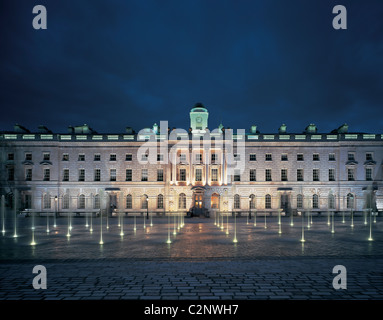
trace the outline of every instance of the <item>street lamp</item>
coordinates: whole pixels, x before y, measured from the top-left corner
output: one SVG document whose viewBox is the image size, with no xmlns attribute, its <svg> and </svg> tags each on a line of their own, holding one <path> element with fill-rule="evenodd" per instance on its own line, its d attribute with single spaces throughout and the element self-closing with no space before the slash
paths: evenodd
<svg viewBox="0 0 383 320">
<path fill-rule="evenodd" d="M 354 227 L 353 214 L 354 198 L 355 197 L 351 194 L 350 198 L 351 204 L 350 203 L 351 211 L 351 225 L 352 229 Z"/>
<path fill-rule="evenodd" d="M 147 215 L 146 219 L 149 219 L 149 213 L 148 208 L 148 204 L 149 200 L 147 195 L 146 199 L 147 203 Z"/>
<path fill-rule="evenodd" d="M 54 223 L 54 228 L 56 228 L 57 224 L 56 226 L 56 221 L 58 209 L 58 196 L 55 196 L 54 200 L 55 202 L 55 208 Z"/>
<path fill-rule="evenodd" d="M 250 194 L 249 199 L 249 220 L 251 220 L 251 205 L 252 197 Z"/>
</svg>

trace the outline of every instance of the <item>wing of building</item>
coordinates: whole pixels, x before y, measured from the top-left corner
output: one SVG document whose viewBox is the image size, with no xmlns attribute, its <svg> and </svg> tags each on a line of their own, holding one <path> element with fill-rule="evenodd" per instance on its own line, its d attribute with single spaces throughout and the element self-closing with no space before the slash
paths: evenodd
<svg viewBox="0 0 383 320">
<path fill-rule="evenodd" d="M 188 130 L 170 129 L 165 121 L 137 132 L 128 126 L 124 132 L 113 134 L 98 133 L 88 126 L 69 127 L 67 133 L 53 133 L 43 125 L 33 132 L 17 124 L 11 132 L 0 132 L 0 193 L 4 198 L 8 207 L 15 205 L 20 209 L 28 208 L 38 212 L 81 213 L 102 209 L 109 213 L 113 209 L 129 214 L 149 211 L 153 213 L 182 212 L 196 215 L 213 216 L 217 211 L 245 213 L 252 212 L 273 214 L 281 209 L 288 215 L 304 209 L 320 213 L 324 212 L 361 211 L 365 209 L 383 210 L 382 164 L 383 158 L 383 134 L 349 132 L 347 124 L 329 133 L 318 133 L 315 124 L 310 124 L 300 133 L 289 133 L 285 124 L 281 125 L 277 133 L 261 134 L 255 125 L 248 130 L 233 130 L 222 125 L 212 131 L 208 129 L 208 110 L 200 103 L 190 110 L 190 126 Z"/>
</svg>

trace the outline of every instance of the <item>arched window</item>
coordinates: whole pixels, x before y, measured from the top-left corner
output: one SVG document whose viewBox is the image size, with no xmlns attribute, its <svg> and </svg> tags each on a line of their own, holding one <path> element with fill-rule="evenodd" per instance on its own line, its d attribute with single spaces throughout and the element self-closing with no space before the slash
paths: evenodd
<svg viewBox="0 0 383 320">
<path fill-rule="evenodd" d="M 164 199 L 162 194 L 159 194 L 157 197 L 157 209 L 162 209 L 164 208 L 164 204 L 163 199 Z"/>
<path fill-rule="evenodd" d="M 240 209 L 241 205 L 240 207 L 240 197 L 237 193 L 234 197 L 234 209 Z"/>
<path fill-rule="evenodd" d="M 44 195 L 43 198 L 43 208 L 46 209 L 50 209 L 51 207 L 51 203 L 50 194 L 48 193 Z"/>
<path fill-rule="evenodd" d="M 330 193 L 328 196 L 328 208 L 331 209 L 335 209 L 335 197 L 334 195 Z"/>
<path fill-rule="evenodd" d="M 129 193 L 126 197 L 126 209 L 132 209 L 132 195 L 130 194 Z"/>
<path fill-rule="evenodd" d="M 312 198 L 312 208 L 314 209 L 318 209 L 319 207 L 319 198 L 317 194 L 314 194 Z"/>
<path fill-rule="evenodd" d="M 348 192 L 346 201 L 347 203 L 347 208 L 349 209 L 354 208 L 354 195 L 350 193 L 349 194 Z"/>
<path fill-rule="evenodd" d="M 63 196 L 62 205 L 62 209 L 69 209 L 69 196 L 68 194 L 64 194 Z"/>
<path fill-rule="evenodd" d="M 298 194 L 297 197 L 297 207 L 298 209 L 302 209 L 303 207 L 303 196 L 302 194 Z"/>
<path fill-rule="evenodd" d="M 93 208 L 96 209 L 100 209 L 100 195 L 98 194 L 97 193 L 94 197 L 94 201 Z"/>
<path fill-rule="evenodd" d="M 271 196 L 270 194 L 266 194 L 265 197 L 265 209 L 271 209 Z"/>
<path fill-rule="evenodd" d="M 78 209 L 85 209 L 85 196 L 84 194 L 80 194 L 78 198 Z"/>
<path fill-rule="evenodd" d="M 253 194 L 252 193 L 249 197 L 249 203 L 250 209 L 255 209 L 255 204 L 256 206 L 255 199 L 255 195 Z"/>
<path fill-rule="evenodd" d="M 182 194 L 179 194 L 179 198 L 178 207 L 180 209 L 186 209 L 186 195 L 184 193 L 180 193 Z"/>
<path fill-rule="evenodd" d="M 219 194 L 215 193 L 213 193 L 211 197 L 211 208 L 214 209 L 218 209 L 219 207 L 219 201 L 220 197 Z"/>
<path fill-rule="evenodd" d="M 141 198 L 141 209 L 148 209 L 148 197 L 145 193 Z"/>
</svg>

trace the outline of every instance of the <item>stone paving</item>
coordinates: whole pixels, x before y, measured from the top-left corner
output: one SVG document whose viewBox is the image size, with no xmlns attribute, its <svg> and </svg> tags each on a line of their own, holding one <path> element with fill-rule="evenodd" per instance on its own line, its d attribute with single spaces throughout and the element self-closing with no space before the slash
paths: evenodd
<svg viewBox="0 0 383 320">
<path fill-rule="evenodd" d="M 61 234 L 49 235 L 50 242 L 42 232 L 36 234 L 39 244 L 31 248 L 25 229 L 17 240 L 4 236 L 1 243 L 0 286 L 0 300 L 120 300 L 230 300 L 234 299 L 245 300 L 259 299 L 263 300 L 286 299 L 304 300 L 341 299 L 383 299 L 382 222 L 378 220 L 374 227 L 374 242 L 365 241 L 367 229 L 360 220 L 358 226 L 351 231 L 339 221 L 335 235 L 331 235 L 325 220 L 315 220 L 310 231 L 306 229 L 306 241 L 303 245 L 299 240 L 301 229 L 299 224 L 293 229 L 289 229 L 287 220 L 283 221 L 283 235 L 279 235 L 276 220 L 270 220 L 266 231 L 259 220 L 257 227 L 246 225 L 246 218 L 238 219 L 237 244 L 232 243 L 233 230 L 231 224 L 227 235 L 216 227 L 212 220 L 196 219 L 189 220 L 176 236 L 172 236 L 172 242 L 169 246 L 165 242 L 169 229 L 166 218 L 157 221 L 151 232 L 143 232 L 129 235 L 133 221 L 126 221 L 127 234 L 122 241 L 117 239 L 117 234 L 112 227 L 104 236 L 105 244 L 101 246 L 96 242 L 100 234 L 96 233 L 85 241 L 80 229 L 81 219 L 74 227 L 78 231 L 68 240 Z M 47 268 L 47 289 L 33 289 L 32 282 L 34 275 L 32 269 L 37 263 Z M 334 265 L 344 265 L 347 270 L 347 289 L 334 290 L 332 283 L 335 276 L 332 272 Z"/>
</svg>

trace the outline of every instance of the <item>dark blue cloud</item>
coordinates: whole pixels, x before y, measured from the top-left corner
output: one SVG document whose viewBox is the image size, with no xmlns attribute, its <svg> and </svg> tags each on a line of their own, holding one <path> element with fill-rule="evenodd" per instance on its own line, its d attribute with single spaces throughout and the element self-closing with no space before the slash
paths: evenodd
<svg viewBox="0 0 383 320">
<path fill-rule="evenodd" d="M 202 102 L 209 109 L 211 129 L 220 123 L 233 128 L 247 128 L 256 123 L 262 132 L 276 132 L 280 124 L 285 122 L 290 132 L 300 132 L 310 123 L 316 123 L 320 131 L 327 132 L 346 122 L 352 131 L 379 132 L 383 124 L 382 91 L 383 57 L 383 6 L 380 1 L 342 1 L 348 11 L 348 29 L 336 31 L 332 27 L 334 1 L 222 1 L 217 0 L 169 1 L 96 1 L 16 1 L 6 0 L 1 3 L 0 33 L 2 42 L 0 57 L 1 111 L 0 130 L 9 130 L 17 122 L 33 130 L 42 123 L 57 132 L 65 132 L 68 125 L 88 124 L 100 132 L 122 132 L 126 126 L 132 126 L 137 130 L 168 119 L 170 127 L 188 128 L 188 114 L 195 102 Z M 44 4 L 48 12 L 48 29 L 37 31 L 32 28 L 32 7 L 37 4 Z"/>
</svg>

